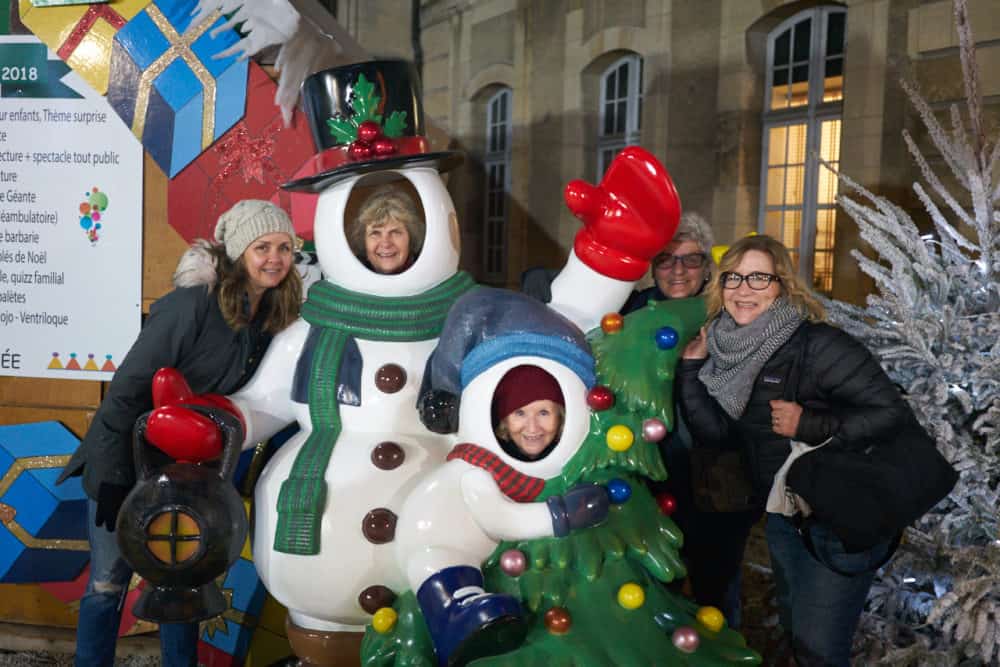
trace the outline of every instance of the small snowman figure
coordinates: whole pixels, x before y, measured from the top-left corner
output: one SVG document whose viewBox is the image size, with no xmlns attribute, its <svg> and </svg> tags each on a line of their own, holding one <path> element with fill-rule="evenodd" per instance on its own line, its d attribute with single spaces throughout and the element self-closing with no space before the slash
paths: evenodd
<svg viewBox="0 0 1000 667">
<path fill-rule="evenodd" d="M 425 376 L 425 391 L 443 391 L 459 397 L 457 445 L 450 450 L 445 464 L 421 477 L 404 501 L 397 526 L 396 559 L 411 589 L 415 591 L 441 665 L 464 664 L 477 658 L 507 652 L 520 644 L 528 630 L 518 601 L 511 596 L 485 592 L 480 566 L 501 541 L 566 536 L 571 530 L 595 526 L 607 517 L 609 500 L 605 487 L 586 483 L 538 502 L 548 479 L 556 477 L 581 446 L 590 428 L 586 395 L 595 380 L 593 359 L 584 336 L 575 325 L 534 299 L 505 290 L 479 289 L 460 298 L 451 311 Z"/>
</svg>

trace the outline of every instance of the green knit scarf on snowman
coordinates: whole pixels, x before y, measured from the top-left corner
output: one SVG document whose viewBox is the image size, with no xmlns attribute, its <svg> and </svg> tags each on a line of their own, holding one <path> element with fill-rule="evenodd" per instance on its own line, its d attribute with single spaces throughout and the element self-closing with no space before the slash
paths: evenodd
<svg viewBox="0 0 1000 667">
<path fill-rule="evenodd" d="M 320 281 L 311 286 L 301 316 L 312 326 L 320 329 L 311 364 L 308 398 L 312 431 L 297 454 L 288 479 L 283 482 L 277 504 L 278 520 L 274 544 L 275 551 L 300 555 L 316 555 L 320 549 L 319 539 L 320 525 L 326 500 L 325 472 L 341 429 L 337 391 L 337 377 L 344 349 L 351 336 L 376 341 L 409 342 L 438 338 L 449 308 L 457 298 L 476 285 L 466 272 L 459 272 L 443 283 L 421 294 L 410 297 L 380 297 L 346 290 L 326 281 Z"/>
</svg>

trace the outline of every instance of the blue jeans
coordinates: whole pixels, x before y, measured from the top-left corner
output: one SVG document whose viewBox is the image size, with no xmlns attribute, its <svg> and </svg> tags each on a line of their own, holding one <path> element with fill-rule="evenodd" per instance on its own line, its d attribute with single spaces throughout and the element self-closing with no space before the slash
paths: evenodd
<svg viewBox="0 0 1000 667">
<path fill-rule="evenodd" d="M 92 498 L 88 502 L 88 534 L 90 545 L 90 576 L 86 591 L 80 602 L 75 667 L 111 667 L 114 663 L 114 656 L 124 599 L 133 571 L 121 556 L 115 533 L 95 525 L 96 502 Z M 160 624 L 161 662 L 164 667 L 196 667 L 197 661 L 198 623 Z"/>
<path fill-rule="evenodd" d="M 817 551 L 826 553 L 835 567 L 846 571 L 870 567 L 869 571 L 849 578 L 835 573 L 815 559 L 806 548 L 801 537 L 790 520 L 782 515 L 769 513 L 767 517 L 766 534 L 777 588 L 780 622 L 791 639 L 795 659 L 800 667 L 849 667 L 854 634 L 875 574 L 875 569 L 889 550 L 889 540 L 865 552 L 847 553 L 833 531 L 822 525 L 814 526 L 811 532 Z"/>
</svg>

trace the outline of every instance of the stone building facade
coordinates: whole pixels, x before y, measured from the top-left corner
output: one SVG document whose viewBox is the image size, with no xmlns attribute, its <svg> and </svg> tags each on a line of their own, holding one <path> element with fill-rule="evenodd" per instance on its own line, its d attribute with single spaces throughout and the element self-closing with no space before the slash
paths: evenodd
<svg viewBox="0 0 1000 667">
<path fill-rule="evenodd" d="M 597 181 L 610 155 L 626 144 L 637 143 L 652 151 L 671 172 L 686 208 L 708 216 L 720 244 L 756 230 L 777 235 L 799 257 L 800 269 L 821 290 L 843 300 L 860 300 L 870 287 L 848 252 L 862 245 L 855 224 L 834 205 L 837 181 L 819 162 L 820 157 L 874 192 L 887 195 L 919 217 L 921 208 L 909 190 L 918 175 L 900 133 L 907 127 L 921 144 L 922 129 L 898 82 L 903 75 L 915 80 L 938 112 L 963 95 L 951 0 L 849 0 L 839 3 L 814 0 L 424 0 L 338 0 L 332 6 L 338 18 L 372 55 L 416 59 L 422 71 L 425 111 L 470 157 L 449 182 L 462 224 L 465 266 L 486 282 L 514 287 L 528 266 L 560 267 L 579 225 L 562 203 L 561 188 L 574 177 Z M 1000 99 L 1000 48 L 1000 1 L 969 0 L 989 118 L 993 119 Z"/>
</svg>

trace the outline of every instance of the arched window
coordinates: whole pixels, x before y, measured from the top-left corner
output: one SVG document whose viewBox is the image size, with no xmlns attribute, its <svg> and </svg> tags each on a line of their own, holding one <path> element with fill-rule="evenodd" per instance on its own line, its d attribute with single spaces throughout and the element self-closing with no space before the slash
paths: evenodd
<svg viewBox="0 0 1000 667">
<path fill-rule="evenodd" d="M 484 269 L 486 281 L 501 282 L 505 279 L 507 258 L 506 247 L 510 184 L 511 146 L 511 120 L 512 94 L 510 88 L 503 88 L 488 99 L 486 106 L 486 148 L 484 157 L 485 181 Z"/>
<path fill-rule="evenodd" d="M 601 178 L 612 160 L 625 146 L 638 144 L 641 126 L 643 59 L 634 53 L 617 60 L 609 66 L 601 76 L 599 129 L 598 134 L 598 180 Z"/>
<path fill-rule="evenodd" d="M 832 291 L 834 234 L 837 181 L 832 172 L 820 164 L 820 159 L 835 168 L 839 165 L 842 109 L 846 11 L 840 7 L 824 6 L 800 12 L 779 25 L 768 37 L 766 93 L 763 118 L 763 134 L 760 230 L 782 241 L 797 259 L 800 275 L 810 281 L 816 290 L 828 294 Z"/>
</svg>

